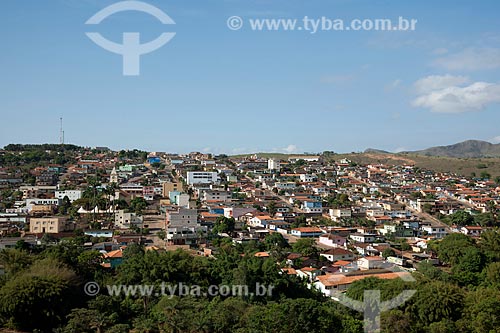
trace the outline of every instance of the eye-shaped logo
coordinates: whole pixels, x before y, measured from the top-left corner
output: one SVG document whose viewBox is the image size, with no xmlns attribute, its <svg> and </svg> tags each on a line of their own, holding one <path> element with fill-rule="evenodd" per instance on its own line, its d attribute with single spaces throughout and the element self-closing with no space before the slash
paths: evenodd
<svg viewBox="0 0 500 333">
<path fill-rule="evenodd" d="M 143 44 L 140 43 L 140 33 L 136 32 L 127 32 L 123 33 L 123 44 L 118 44 L 104 38 L 101 34 L 93 32 L 87 32 L 86 34 L 94 43 L 111 52 L 122 55 L 123 59 L 123 75 L 128 76 L 136 76 L 140 74 L 140 56 L 157 50 L 171 40 L 176 34 L 171 32 L 161 34 L 157 39 Z M 147 13 L 157 18 L 163 24 L 176 24 L 167 14 L 156 7 L 146 3 L 138 1 L 122 1 L 109 6 L 103 9 L 90 18 L 85 24 L 90 24 L 95 25 L 99 24 L 107 17 L 122 11 L 138 11 Z"/>
</svg>

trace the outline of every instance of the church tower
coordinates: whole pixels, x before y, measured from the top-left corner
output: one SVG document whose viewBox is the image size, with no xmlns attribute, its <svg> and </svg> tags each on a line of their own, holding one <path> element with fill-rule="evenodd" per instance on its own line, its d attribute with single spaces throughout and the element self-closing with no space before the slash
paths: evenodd
<svg viewBox="0 0 500 333">
<path fill-rule="evenodd" d="M 113 167 L 113 168 L 110 175 L 110 183 L 114 183 L 118 184 L 118 175 L 115 167 Z"/>
</svg>

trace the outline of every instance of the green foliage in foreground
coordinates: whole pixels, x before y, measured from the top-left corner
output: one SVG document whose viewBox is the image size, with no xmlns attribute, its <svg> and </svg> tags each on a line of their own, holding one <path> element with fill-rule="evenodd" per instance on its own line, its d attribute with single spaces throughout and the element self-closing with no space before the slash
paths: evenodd
<svg viewBox="0 0 500 333">
<path fill-rule="evenodd" d="M 145 251 L 141 246 L 132 245 L 125 250 L 123 263 L 115 270 L 107 270 L 101 267 L 100 252 L 84 250 L 76 241 L 67 241 L 51 247 L 28 250 L 24 247 L 0 251 L 0 262 L 6 273 L 0 280 L 0 323 L 3 327 L 28 332 L 134 332 L 249 332 L 332 332 L 363 333 L 362 314 L 349 309 L 307 288 L 304 281 L 281 273 L 277 263 L 283 260 L 283 250 L 309 253 L 308 244 L 304 241 L 290 248 L 279 236 L 270 237 L 262 243 L 237 246 L 218 238 L 217 259 L 194 256 L 182 250 L 166 252 Z M 479 242 L 461 235 L 451 235 L 430 247 L 450 264 L 445 270 L 423 262 L 414 275 L 416 282 L 367 278 L 353 283 L 346 293 L 349 297 L 362 301 L 365 290 L 380 290 L 382 300 L 392 299 L 404 290 L 416 289 L 415 295 L 403 305 L 382 314 L 382 332 L 464 332 L 500 332 L 500 262 L 499 258 L 500 234 L 488 231 Z M 201 297 L 179 295 L 178 290 L 172 295 L 110 295 L 105 285 L 159 285 L 163 282 L 170 284 L 199 285 L 205 292 L 210 285 L 247 285 L 252 293 L 256 284 L 275 286 L 270 295 L 222 296 Z M 97 281 L 102 291 L 95 297 L 85 296 L 82 286 L 89 281 Z M 263 250 L 271 252 L 270 258 L 257 258 L 252 254 Z"/>
</svg>

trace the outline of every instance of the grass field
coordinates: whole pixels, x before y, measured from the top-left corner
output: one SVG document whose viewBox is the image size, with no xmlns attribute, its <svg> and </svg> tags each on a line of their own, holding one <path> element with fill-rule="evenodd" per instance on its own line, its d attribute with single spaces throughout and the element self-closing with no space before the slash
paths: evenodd
<svg viewBox="0 0 500 333">
<path fill-rule="evenodd" d="M 478 176 L 483 172 L 487 172 L 494 178 L 500 175 L 500 158 L 462 158 L 440 157 L 426 156 L 411 154 L 383 154 L 361 153 L 359 154 L 349 154 L 335 155 L 334 159 L 340 159 L 344 157 L 361 164 L 380 163 L 392 165 L 410 164 L 422 168 L 433 170 L 439 172 L 449 172 L 459 174 L 465 176 L 470 176 L 473 172 Z"/>
<path fill-rule="evenodd" d="M 440 157 L 426 156 L 406 153 L 396 154 L 372 153 L 349 153 L 347 154 L 337 154 L 330 156 L 333 160 L 338 161 L 344 158 L 348 159 L 359 164 L 374 164 L 378 163 L 390 165 L 413 165 L 422 168 L 433 170 L 439 172 L 450 172 L 465 176 L 470 176 L 474 172 L 478 177 L 483 171 L 488 173 L 494 178 L 500 176 L 500 158 L 462 158 Z M 296 156 L 301 154 L 260 153 L 256 153 L 259 157 L 268 158 L 275 158 L 285 160 L 290 156 Z M 235 155 L 231 157 L 241 157 L 253 155 L 254 154 L 247 154 L 243 155 Z"/>
</svg>

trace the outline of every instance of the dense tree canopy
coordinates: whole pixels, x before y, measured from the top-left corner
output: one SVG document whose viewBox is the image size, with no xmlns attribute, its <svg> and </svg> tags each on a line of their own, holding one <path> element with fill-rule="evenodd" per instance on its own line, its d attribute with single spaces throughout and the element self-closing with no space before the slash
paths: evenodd
<svg viewBox="0 0 500 333">
<path fill-rule="evenodd" d="M 6 272 L 0 285 L 0 322 L 3 326 L 27 331 L 58 332 L 169 332 L 328 332 L 363 333 L 363 315 L 323 296 L 318 292 L 307 287 L 304 281 L 292 275 L 283 274 L 279 268 L 285 262 L 283 254 L 292 251 L 313 257 L 318 253 L 313 239 L 302 239 L 289 246 L 281 234 L 273 232 L 261 242 L 233 245 L 229 238 L 217 239 L 217 259 L 193 255 L 183 250 L 169 251 L 147 251 L 141 245 L 129 245 L 124 251 L 122 264 L 115 269 L 105 269 L 100 265 L 102 258 L 100 252 L 85 250 L 77 238 L 54 245 L 28 249 L 24 247 L 0 251 L 0 261 Z M 382 301 L 392 299 L 405 290 L 416 290 L 415 296 L 398 308 L 382 313 L 382 332 L 495 332 L 499 326 L 498 311 L 500 304 L 500 263 L 497 250 L 500 243 L 497 232 L 486 232 L 479 242 L 461 234 L 452 234 L 435 244 L 437 252 L 451 266 L 444 269 L 425 262 L 419 264 L 415 282 L 367 278 L 354 282 L 346 292 L 349 297 L 362 301 L 366 290 L 380 290 Z M 165 293 L 150 293 L 110 294 L 107 285 L 147 285 L 158 286 L 162 284 L 197 286 L 205 293 L 210 285 L 247 285 L 249 293 L 237 295 L 183 295 L 179 289 Z M 83 292 L 83 284 L 88 281 L 97 281 L 101 286 L 101 291 L 96 297 L 88 297 Z M 273 286 L 271 293 L 257 294 L 258 285 Z M 269 251 L 270 257 L 255 257 L 256 251 Z"/>
</svg>

